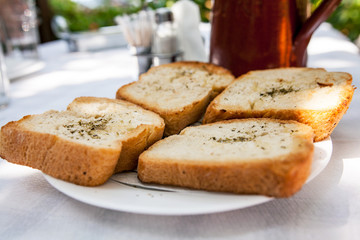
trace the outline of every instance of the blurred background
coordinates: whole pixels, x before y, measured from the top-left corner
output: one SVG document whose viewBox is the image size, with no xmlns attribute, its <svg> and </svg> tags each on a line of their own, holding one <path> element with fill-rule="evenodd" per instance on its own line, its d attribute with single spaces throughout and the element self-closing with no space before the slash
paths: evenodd
<svg viewBox="0 0 360 240">
<path fill-rule="evenodd" d="M 164 7 L 170 7 L 178 0 L 156 0 L 152 1 L 140 0 L 32 0 L 36 9 L 39 32 L 39 38 L 40 42 L 44 42 L 51 41 L 57 38 L 51 28 L 51 20 L 54 15 L 60 15 L 65 17 L 70 31 L 74 32 L 95 30 L 101 27 L 115 25 L 114 18 L 119 15 L 133 13 L 138 11 L 146 6 L 153 9 Z M 360 30 L 360 0 L 343 0 L 341 4 L 328 20 L 329 23 L 348 37 L 351 41 L 355 41 L 359 38 Z M 11 11 L 21 11 L 21 2 L 32 2 L 21 0 L 0 0 L 0 16 L 4 19 L 9 12 L 9 5 L 18 5 Z M 201 20 L 208 23 L 210 19 L 210 13 L 212 5 L 212 0 L 192 0 L 199 6 L 201 14 Z M 313 10 L 323 0 L 310 0 Z"/>
<path fill-rule="evenodd" d="M 139 12 L 144 9 L 157 9 L 165 7 L 171 8 L 178 0 L 0 0 L 0 35 L 1 45 L 8 65 L 18 67 L 9 67 L 9 74 L 17 74 L 20 69 L 25 69 L 24 64 L 34 66 L 34 62 L 37 58 L 36 44 L 49 42 L 60 38 L 66 40 L 69 46 L 69 51 L 74 51 L 91 50 L 91 40 L 98 43 L 103 41 L 106 46 L 110 47 L 125 46 L 126 42 L 120 28 L 115 26 L 120 23 L 116 21 L 116 17 Z M 341 32 L 360 47 L 360 0 L 343 0 L 341 4 L 328 20 L 330 24 Z M 200 21 L 205 22 L 209 22 L 211 18 L 211 11 L 213 0 L 190 0 L 197 5 L 200 11 Z M 308 4 L 312 11 L 320 4 L 322 0 L 309 0 Z M 94 39 L 99 35 L 103 37 L 102 39 Z M 19 66 L 20 58 L 23 65 Z M 25 58 L 30 61 L 24 61 Z"/>
<path fill-rule="evenodd" d="M 342 2 L 340 5 L 330 17 L 327 21 L 335 28 L 342 32 L 345 35 L 352 41 L 358 40 L 360 33 L 360 0 L 342 0 Z M 321 0 L 311 0 L 312 9 L 315 9 L 321 2 Z"/>
<path fill-rule="evenodd" d="M 37 47 L 39 43 L 45 43 L 60 39 L 66 40 L 69 52 L 98 50 L 102 48 L 125 47 L 129 42 L 129 37 L 126 33 L 126 29 L 122 29 L 117 25 L 124 26 L 132 31 L 132 36 L 137 33 L 134 29 L 134 24 L 125 19 L 130 14 L 137 13 L 139 23 L 140 10 L 154 10 L 166 7 L 169 9 L 180 3 L 176 0 L 0 0 L 0 38 L 2 51 L 4 55 L 7 68 L 7 73 L 10 79 L 14 79 L 18 77 L 41 69 L 44 63 L 39 60 Z M 340 5 L 327 21 L 360 48 L 360 0 L 342 0 Z M 214 0 L 191 0 L 193 7 L 183 5 L 183 11 L 178 11 L 181 19 L 185 20 L 182 34 L 194 42 L 197 31 L 189 33 L 189 27 L 201 22 L 206 23 L 211 20 L 211 11 Z M 315 10 L 322 0 L 308 0 L 307 9 Z M 207 24 L 202 24 L 202 32 L 209 34 L 211 27 Z M 186 52 L 193 52 L 200 47 L 194 47 L 185 51 L 184 57 L 186 61 Z M 167 58 L 173 60 L 179 53 L 174 50 L 172 56 Z M 203 39 L 206 50 L 209 46 L 209 39 Z M 154 22 L 154 16 L 146 16 L 149 22 Z M 200 61 L 205 58 L 200 56 L 204 53 L 199 53 L 196 59 Z M 145 58 L 140 64 L 149 65 Z M 194 7 L 200 11 L 190 13 Z M 163 15 L 160 19 L 173 19 Z M 144 36 L 144 31 L 139 34 Z M 301 2 L 307 0 L 295 0 Z M 126 24 L 120 24 L 121 20 Z M 170 39 L 161 39 L 165 41 Z"/>
</svg>

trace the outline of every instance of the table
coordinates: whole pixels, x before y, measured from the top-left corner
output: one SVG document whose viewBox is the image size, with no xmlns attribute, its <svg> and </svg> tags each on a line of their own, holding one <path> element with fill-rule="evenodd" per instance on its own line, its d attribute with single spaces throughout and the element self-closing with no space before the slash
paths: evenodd
<svg viewBox="0 0 360 240">
<path fill-rule="evenodd" d="M 15 165 L 0 159 L 0 239 L 160 239 L 300 239 L 360 239 L 360 93 L 357 89 L 349 109 L 332 135 L 333 152 L 330 162 L 323 172 L 291 198 L 274 200 L 257 206 L 222 213 L 188 216 L 157 216 L 137 214 L 107 210 L 82 203 L 66 196 L 52 187 L 38 170 Z M 99 96 L 113 98 L 117 89 L 122 85 L 135 79 L 135 65 L 129 54 L 127 49 L 113 49 L 88 53 L 68 53 L 64 42 L 58 41 L 40 46 L 40 54 L 46 67 L 38 73 L 11 82 L 11 104 L 7 109 L 0 111 L 0 126 L 12 120 L 16 120 L 27 114 L 41 113 L 50 109 L 63 110 L 76 96 Z M 325 68 L 330 71 L 343 71 L 351 73 L 354 79 L 354 85 L 359 88 L 360 70 L 360 57 L 358 48 L 327 24 L 323 24 L 316 32 L 309 46 L 309 66 Z"/>
</svg>

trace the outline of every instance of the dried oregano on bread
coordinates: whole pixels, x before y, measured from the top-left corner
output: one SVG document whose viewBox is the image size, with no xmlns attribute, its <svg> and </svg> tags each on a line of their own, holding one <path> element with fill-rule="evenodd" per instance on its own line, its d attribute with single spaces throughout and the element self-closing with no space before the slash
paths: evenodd
<svg viewBox="0 0 360 240">
<path fill-rule="evenodd" d="M 28 166 L 38 169 L 51 176 L 80 185 L 93 186 L 103 184 L 113 173 L 136 168 L 138 155 L 147 147 L 162 137 L 164 128 L 164 122 L 157 114 L 143 109 L 136 105 L 124 101 L 90 97 L 82 97 L 74 100 L 68 107 L 67 111 L 49 111 L 43 114 L 27 116 L 18 121 L 9 123 L 1 128 L 0 143 L 0 156 L 10 162 Z"/>
<path fill-rule="evenodd" d="M 351 84 L 352 78 L 351 74 L 340 72 L 328 72 L 324 69 L 304 68 L 284 68 L 282 69 L 277 69 L 253 71 L 239 77 L 225 90 L 211 102 L 206 111 L 203 122 L 208 123 L 227 119 L 244 118 L 256 118 L 263 117 L 288 120 L 295 120 L 308 125 L 314 129 L 315 135 L 315 141 L 321 141 L 329 136 L 348 108 L 352 99 L 354 88 Z"/>
<path fill-rule="evenodd" d="M 132 102 L 157 113 L 165 120 L 165 135 L 177 134 L 185 127 L 199 120 L 204 113 L 209 102 L 234 80 L 233 75 L 227 70 L 221 67 L 207 63 L 193 62 L 177 62 L 175 63 L 167 64 L 152 68 L 146 73 L 141 75 L 139 80 L 121 87 L 117 92 L 116 97 L 122 99 Z"/>
</svg>

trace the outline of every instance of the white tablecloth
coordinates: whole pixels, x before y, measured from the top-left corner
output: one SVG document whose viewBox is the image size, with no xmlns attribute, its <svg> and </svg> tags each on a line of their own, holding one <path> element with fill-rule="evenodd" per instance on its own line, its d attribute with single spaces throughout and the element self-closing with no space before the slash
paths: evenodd
<svg viewBox="0 0 360 240">
<path fill-rule="evenodd" d="M 155 216 L 113 211 L 91 206 L 68 197 L 55 189 L 47 182 L 39 171 L 0 160 L 0 239 L 160 239 L 268 239 L 360 239 L 360 90 L 356 90 L 352 103 L 348 111 L 332 134 L 333 152 L 330 162 L 322 173 L 291 198 L 274 200 L 257 206 L 221 213 L 190 216 Z M 39 72 L 11 82 L 11 94 L 12 102 L 8 108 L 0 111 L 0 126 L 10 121 L 18 119 L 25 115 L 39 113 L 52 109 L 62 110 L 77 96 L 100 96 L 113 98 L 118 87 L 135 79 L 135 65 L 126 49 L 115 49 L 89 53 L 67 53 L 65 42 L 54 42 L 40 46 L 40 54 L 45 64 L 45 68 Z M 359 87 L 360 71 L 360 58 L 357 48 L 327 24 L 323 24 L 312 39 L 309 48 L 309 67 L 323 67 L 330 71 L 344 71 L 352 74 L 355 86 Z"/>
</svg>

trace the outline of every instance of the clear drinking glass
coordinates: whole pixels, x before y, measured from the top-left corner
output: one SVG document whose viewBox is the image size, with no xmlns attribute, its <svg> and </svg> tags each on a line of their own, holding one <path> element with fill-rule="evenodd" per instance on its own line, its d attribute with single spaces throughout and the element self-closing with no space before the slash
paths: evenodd
<svg viewBox="0 0 360 240">
<path fill-rule="evenodd" d="M 6 69 L 3 56 L 1 44 L 0 45 L 0 109 L 5 107 L 8 105 L 9 101 L 9 81 L 6 73 Z"/>
<path fill-rule="evenodd" d="M 9 79 L 15 79 L 32 72 L 36 68 L 39 63 L 38 48 L 37 50 L 38 40 L 37 17 L 34 0 L 0 0 L 0 38 L 3 49 L 3 53 L 7 70 L 7 75 Z"/>
</svg>

